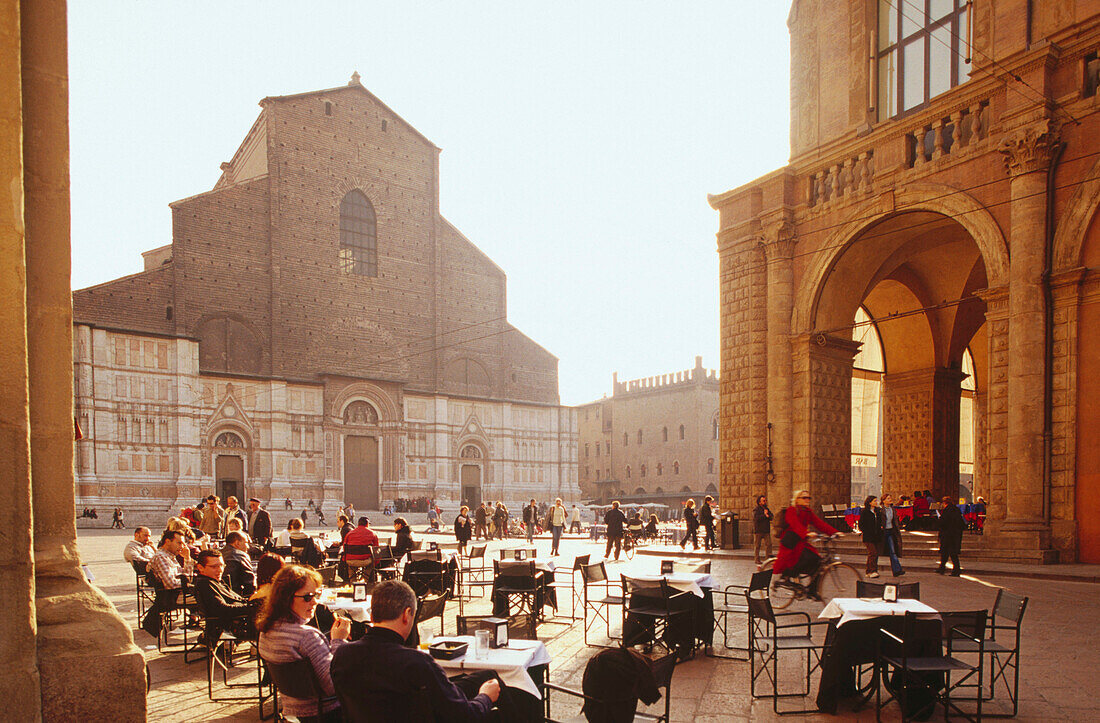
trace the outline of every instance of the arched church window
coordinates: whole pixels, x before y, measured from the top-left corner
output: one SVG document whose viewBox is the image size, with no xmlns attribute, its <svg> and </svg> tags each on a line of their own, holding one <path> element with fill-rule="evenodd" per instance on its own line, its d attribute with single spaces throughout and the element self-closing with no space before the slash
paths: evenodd
<svg viewBox="0 0 1100 723">
<path fill-rule="evenodd" d="M 372 277 L 377 277 L 377 245 L 375 212 L 370 202 L 364 194 L 357 190 L 352 190 L 344 196 L 340 204 L 340 244 L 339 259 L 341 272 Z"/>
<path fill-rule="evenodd" d="M 478 459 L 482 457 L 481 449 L 473 445 L 467 445 L 461 450 L 460 455 L 461 458 L 472 459 Z"/>
<path fill-rule="evenodd" d="M 348 405 L 344 412 L 343 418 L 344 424 L 357 424 L 361 425 L 378 423 L 378 416 L 376 411 L 373 406 L 364 401 L 355 401 Z"/>
</svg>

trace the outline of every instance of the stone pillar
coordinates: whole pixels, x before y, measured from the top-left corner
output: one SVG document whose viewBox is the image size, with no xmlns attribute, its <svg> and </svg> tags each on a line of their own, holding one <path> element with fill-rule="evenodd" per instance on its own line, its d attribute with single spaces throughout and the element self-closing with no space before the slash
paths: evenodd
<svg viewBox="0 0 1100 723">
<path fill-rule="evenodd" d="M 883 450 L 884 461 L 883 488 L 897 496 L 915 491 L 930 489 L 937 500 L 943 495 L 958 496 L 959 479 L 958 473 L 959 415 L 962 373 L 956 370 L 935 368 L 884 375 L 884 401 Z"/>
<path fill-rule="evenodd" d="M 26 315 L 26 283 L 24 261 L 24 235 L 22 125 L 20 3 L 0 4 L 0 174 L 6 197 L 0 203 L 0 334 L 4 340 L 0 347 L 0 468 L 5 476 L 0 488 L 0 527 L 6 537 L 0 549 L 0 656 L 8 668 L 0 681 L 5 710 L 26 712 L 25 720 L 40 721 L 39 674 L 36 661 L 35 583 L 32 544 L 31 480 Z"/>
<path fill-rule="evenodd" d="M 793 446 L 793 489 L 809 489 L 814 496 L 814 506 L 824 503 L 847 503 L 850 497 L 851 481 L 851 385 L 852 363 L 860 343 L 820 333 L 792 337 L 792 413 L 795 420 Z"/>
<path fill-rule="evenodd" d="M 792 258 L 795 245 L 792 222 L 786 218 L 764 226 L 764 245 L 767 267 L 767 421 L 772 424 L 771 435 L 771 451 L 774 482 L 764 492 L 770 495 L 773 506 L 790 499 L 792 488 L 793 458 L 793 422 L 791 402 L 792 384 L 791 325 L 794 292 Z"/>
<path fill-rule="evenodd" d="M 29 403 L 37 647 L 42 717 L 46 720 L 145 720 L 144 658 L 127 627 L 104 596 L 84 580 L 76 545 L 74 478 L 72 328 L 70 277 L 66 3 L 62 0 L 23 1 L 21 22 L 22 60 L 24 199 L 26 234 L 26 326 Z"/>
<path fill-rule="evenodd" d="M 720 280 L 721 367 L 720 390 L 720 494 L 724 508 L 746 513 L 750 510 L 753 495 L 765 491 L 767 416 L 766 275 L 764 257 L 755 223 L 744 223 L 737 227 L 725 229 L 719 234 Z"/>
<path fill-rule="evenodd" d="M 1042 518 L 1044 507 L 1043 473 L 1044 309 L 1045 305 L 1041 281 L 1043 267 L 1046 208 L 1046 173 L 1050 160 L 1051 147 L 1056 140 L 1047 119 L 1009 134 L 1000 145 L 1010 177 L 1010 258 L 1008 308 L 1007 440 L 1008 448 L 1006 523 L 1022 532 L 1039 531 L 1046 526 Z"/>
<path fill-rule="evenodd" d="M 987 526 L 993 529 L 1005 519 L 1006 506 L 1008 461 L 1007 422 L 1008 396 L 1007 390 L 1009 347 L 1008 292 L 1006 287 L 997 287 L 980 292 L 980 296 L 986 305 L 986 319 L 988 326 L 988 380 L 981 425 L 979 431 L 981 441 L 979 449 L 984 479 L 982 486 L 987 503 Z"/>
</svg>

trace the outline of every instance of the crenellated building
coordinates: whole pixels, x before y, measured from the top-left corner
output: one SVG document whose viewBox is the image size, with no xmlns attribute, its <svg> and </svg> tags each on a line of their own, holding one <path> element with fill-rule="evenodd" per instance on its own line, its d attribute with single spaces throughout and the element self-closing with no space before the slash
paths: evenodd
<svg viewBox="0 0 1100 723">
<path fill-rule="evenodd" d="M 703 368 L 701 357 L 697 357 L 694 368 L 675 373 L 620 382 L 617 373 L 613 374 L 612 396 L 577 407 L 579 436 L 578 455 L 580 486 L 587 498 L 661 503 L 676 507 L 688 496 L 707 494 L 718 496 L 718 399 L 719 381 L 717 371 Z"/>
<path fill-rule="evenodd" d="M 172 203 L 173 243 L 144 253 L 145 271 L 73 293 L 76 416 L 84 437 L 77 445 L 77 505 L 159 512 L 190 505 L 209 492 L 278 501 L 284 498 L 376 510 L 389 499 L 428 496 L 449 504 L 552 495 L 577 498 L 576 413 L 558 402 L 557 359 L 507 322 L 505 273 L 438 213 L 438 148 L 361 85 L 357 73 L 346 87 L 263 99 L 261 113 L 212 190 Z"/>
</svg>

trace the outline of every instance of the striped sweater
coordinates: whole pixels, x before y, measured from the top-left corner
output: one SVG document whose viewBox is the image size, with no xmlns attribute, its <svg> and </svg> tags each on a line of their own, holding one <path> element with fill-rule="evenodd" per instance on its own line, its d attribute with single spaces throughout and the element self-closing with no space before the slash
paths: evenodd
<svg viewBox="0 0 1100 723">
<path fill-rule="evenodd" d="M 324 693 L 323 713 L 339 707 L 329 670 L 333 652 L 346 641 L 340 640 L 330 640 L 316 628 L 308 625 L 295 615 L 292 620 L 279 620 L 270 631 L 261 633 L 259 637 L 259 651 L 262 658 L 270 663 L 287 663 L 303 658 L 311 659 L 317 679 Z M 295 698 L 279 694 L 285 715 L 302 716 L 319 716 L 316 700 Z"/>
</svg>

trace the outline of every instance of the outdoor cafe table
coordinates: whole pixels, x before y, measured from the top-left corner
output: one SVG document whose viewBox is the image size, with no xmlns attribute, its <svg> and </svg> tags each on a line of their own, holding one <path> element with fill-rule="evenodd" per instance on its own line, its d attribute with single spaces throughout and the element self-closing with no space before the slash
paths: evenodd
<svg viewBox="0 0 1100 723">
<path fill-rule="evenodd" d="M 465 671 L 476 671 L 493 670 L 506 686 L 522 690 L 541 701 L 542 695 L 539 685 L 531 674 L 531 669 L 548 665 L 552 660 L 544 644 L 537 640 L 525 640 L 517 639 L 509 640 L 507 648 L 490 648 L 484 659 L 475 659 L 473 654 L 474 636 L 448 636 L 434 638 L 433 642 L 452 641 L 466 642 L 468 646 L 467 653 L 452 660 L 437 660 L 436 662 L 450 675 Z M 540 681 L 543 676 L 537 675 Z"/>
<path fill-rule="evenodd" d="M 896 635 L 901 635 L 903 616 L 908 612 L 936 615 L 937 611 L 929 605 L 913 599 L 900 599 L 895 602 L 868 598 L 835 598 L 827 604 L 818 617 L 829 621 L 821 667 L 821 676 L 817 699 L 818 709 L 822 712 L 836 714 L 838 698 L 855 696 L 860 692 L 856 687 L 855 666 L 874 664 L 881 629 L 885 629 Z M 942 624 L 938 617 L 919 621 L 919 625 L 935 626 L 937 634 Z M 912 694 L 908 702 L 911 709 L 918 711 L 924 704 L 918 696 Z M 918 651 L 919 655 L 936 655 L 940 653 L 938 642 L 933 649 Z M 872 685 L 878 685 L 877 674 L 873 678 Z M 875 690 L 871 686 L 867 693 L 868 698 Z"/>
<path fill-rule="evenodd" d="M 674 572 L 666 575 L 649 573 L 633 574 L 626 570 L 626 576 L 640 583 L 650 583 L 659 588 L 660 581 L 665 580 L 672 589 L 691 593 L 694 601 L 692 608 L 692 628 L 676 620 L 670 625 L 667 636 L 683 650 L 693 650 L 695 640 L 709 647 L 712 643 L 713 631 L 713 602 L 712 589 L 718 585 L 710 573 Z M 646 638 L 648 631 L 646 626 L 628 617 L 624 622 L 624 640 L 640 640 Z"/>
<path fill-rule="evenodd" d="M 542 606 L 549 604 L 556 610 L 558 606 L 556 594 L 556 588 L 553 587 L 554 577 L 556 567 L 553 558 L 547 557 L 543 558 L 530 558 L 526 561 L 534 561 L 536 573 L 542 571 L 541 583 L 536 593 L 536 609 L 541 611 Z M 507 596 L 496 592 L 498 580 L 494 579 L 492 592 L 493 608 L 493 614 L 502 617 L 507 617 L 509 612 Z"/>
<path fill-rule="evenodd" d="M 369 594 L 364 601 L 355 602 L 351 597 L 338 597 L 336 588 L 325 588 L 320 598 L 320 603 L 334 613 L 343 612 L 355 622 L 366 623 L 370 622 L 370 614 L 371 598 Z"/>
</svg>

